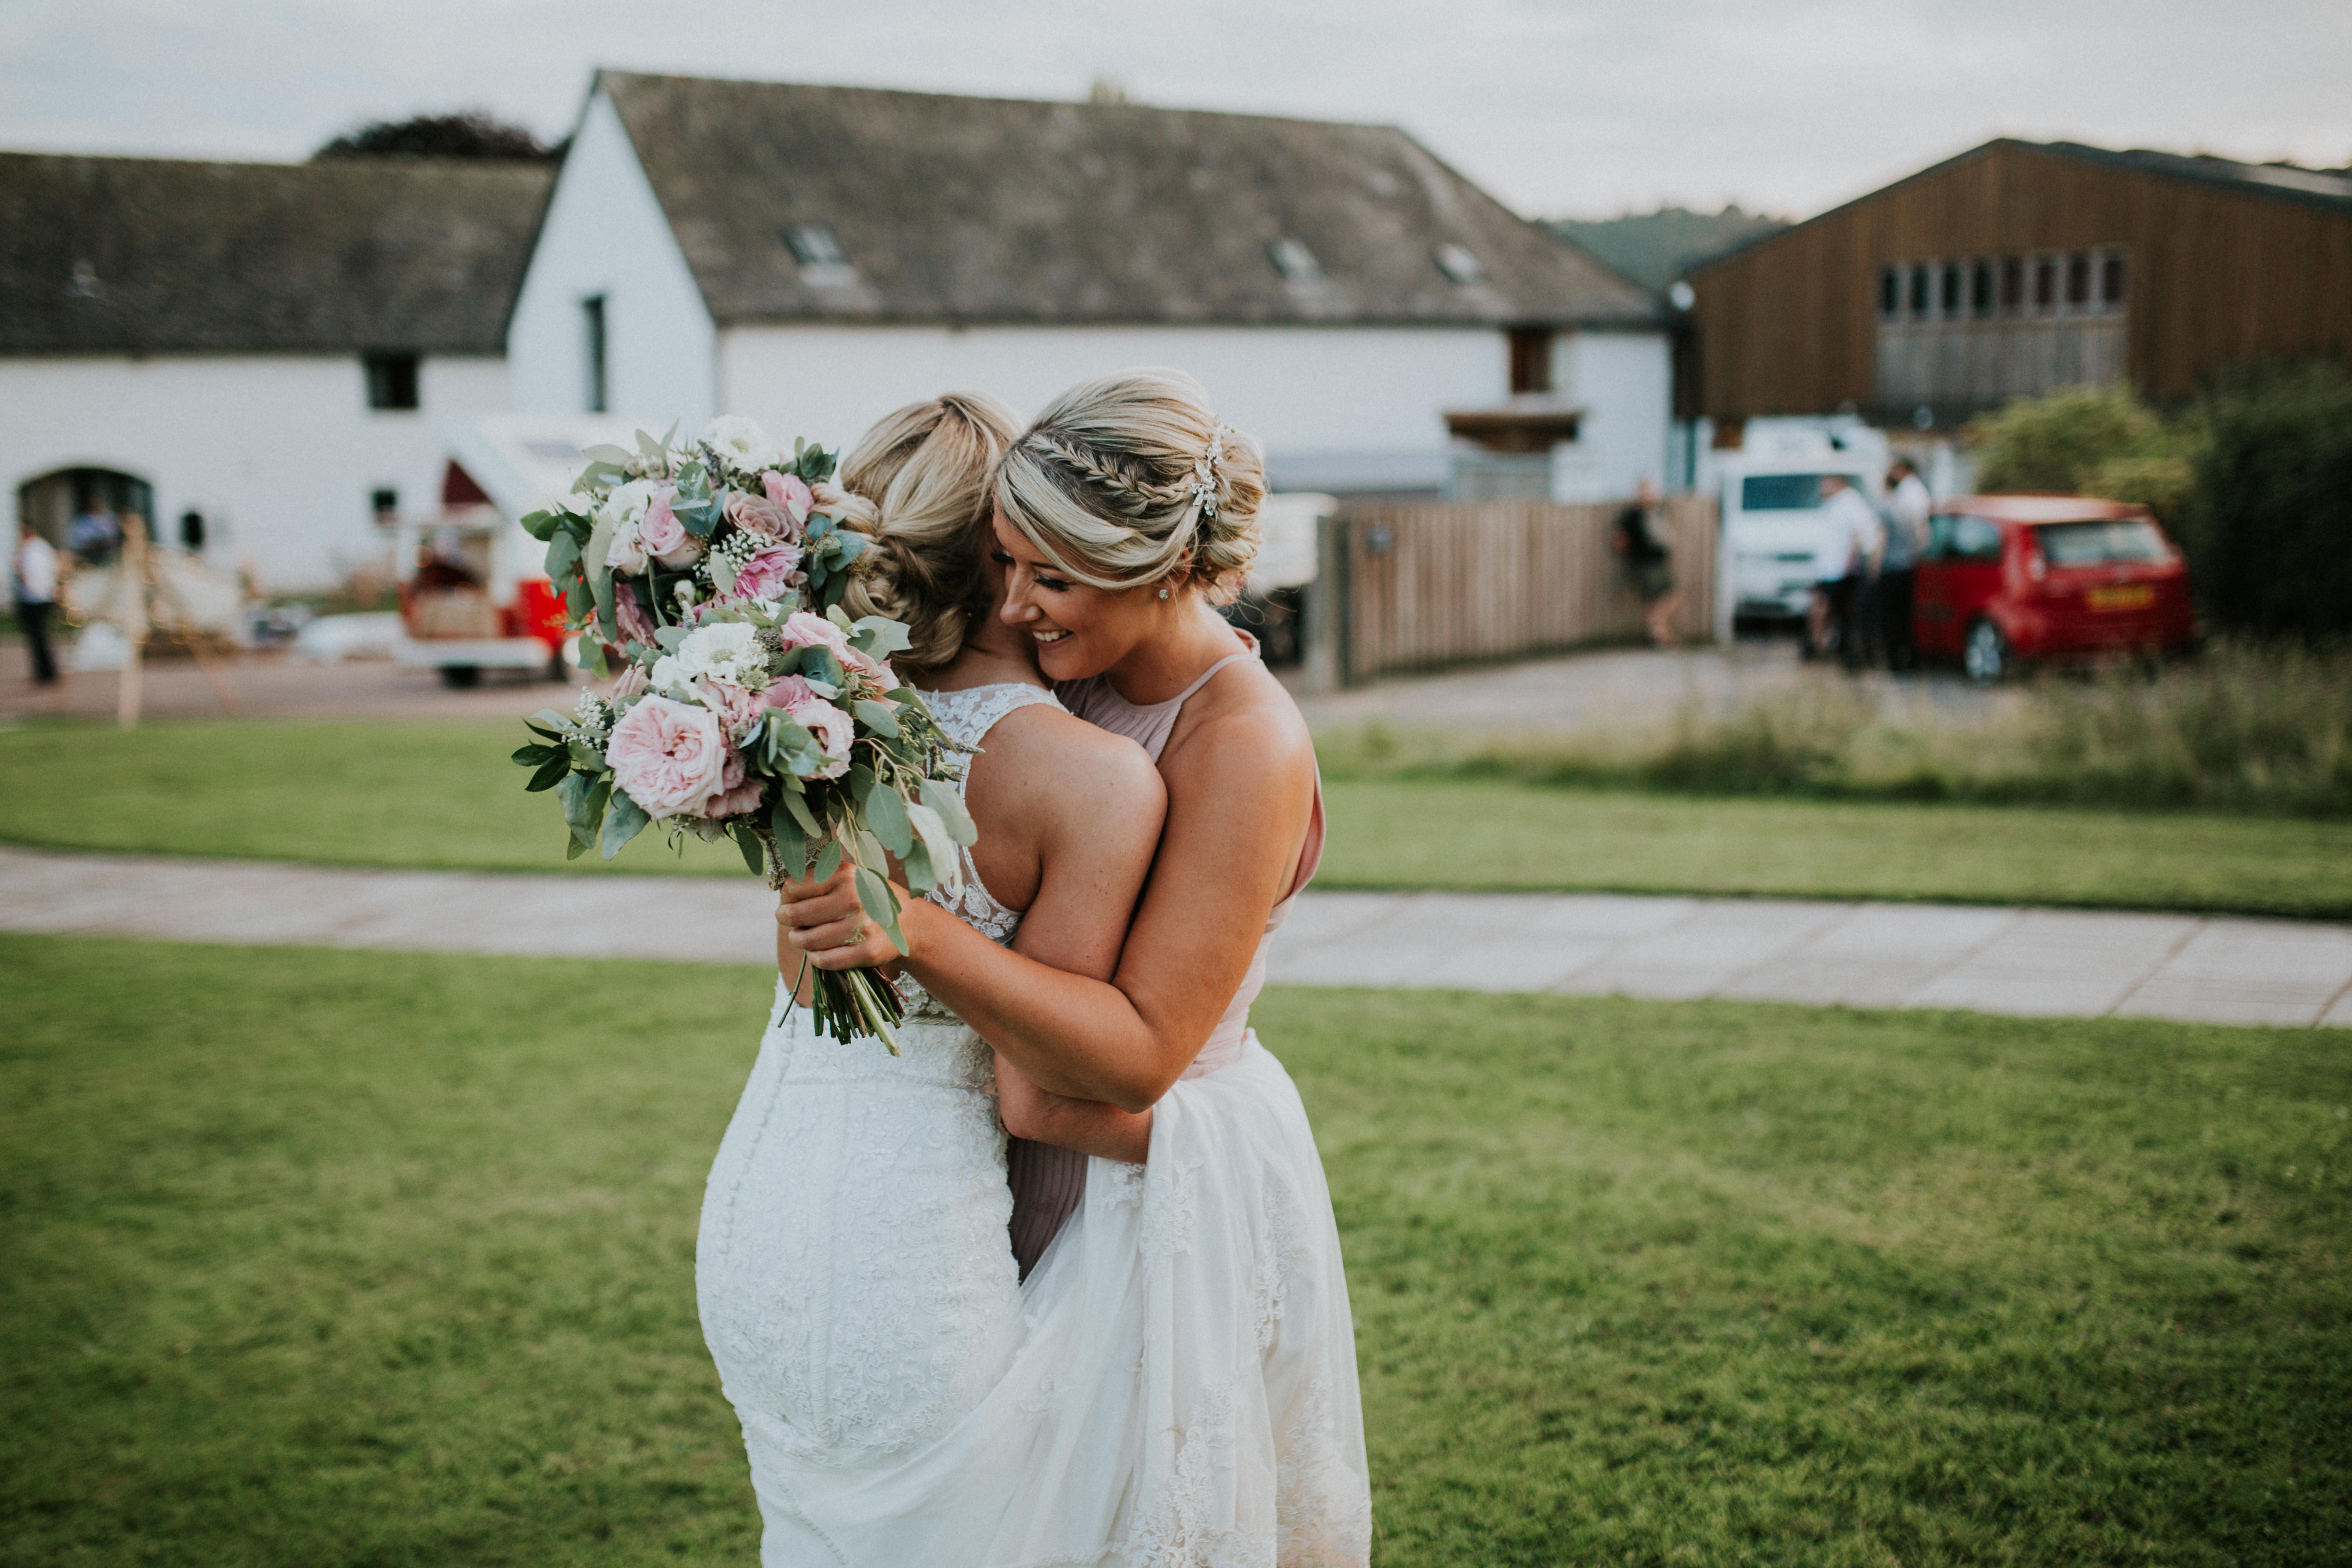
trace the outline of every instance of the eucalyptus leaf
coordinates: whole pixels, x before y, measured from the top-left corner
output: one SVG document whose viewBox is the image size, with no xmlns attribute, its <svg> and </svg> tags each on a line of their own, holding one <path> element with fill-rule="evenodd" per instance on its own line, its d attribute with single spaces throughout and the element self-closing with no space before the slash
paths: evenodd
<svg viewBox="0 0 2352 1568">
<path fill-rule="evenodd" d="M 866 724 L 870 730 L 887 738 L 896 739 L 901 732 L 895 712 L 887 705 L 866 700 L 856 700 L 852 705 L 855 716 Z"/>
<path fill-rule="evenodd" d="M 927 893 L 939 884 L 940 879 L 934 868 L 929 853 L 924 841 L 918 837 L 901 861 L 909 889 L 918 893 Z"/>
<path fill-rule="evenodd" d="M 530 714 L 524 722 L 544 733 L 553 731 L 555 735 L 561 735 L 569 731 L 572 722 L 570 717 L 551 708 L 543 708 Z"/>
<path fill-rule="evenodd" d="M 608 640 L 618 640 L 617 623 L 614 609 L 614 585 L 607 560 L 614 531 L 611 518 L 600 515 L 583 555 L 583 563 L 599 622 L 604 626 Z"/>
<path fill-rule="evenodd" d="M 796 878 L 804 874 L 808 865 L 808 839 L 786 803 L 793 798 L 789 791 L 780 791 L 778 799 L 772 804 L 770 813 L 770 830 L 776 842 L 779 863 L 788 873 Z"/>
<path fill-rule="evenodd" d="M 828 881 L 839 868 L 843 857 L 842 846 L 837 839 L 827 839 L 817 859 L 811 879 L 819 882 Z"/>
<path fill-rule="evenodd" d="M 608 861 L 614 858 L 624 847 L 649 825 L 649 816 L 625 792 L 615 790 L 602 826 L 599 841 L 602 858 Z"/>
<path fill-rule="evenodd" d="M 588 845 L 575 836 L 568 839 L 565 849 L 565 859 L 570 860 L 578 859 L 586 850 Z"/>
<path fill-rule="evenodd" d="M 580 766 L 592 773 L 601 773 L 606 765 L 604 754 L 584 741 L 574 739 L 569 742 L 568 751 L 570 757 Z"/>
<path fill-rule="evenodd" d="M 888 616 L 870 616 L 857 620 L 852 628 L 857 635 L 871 640 L 860 644 L 862 650 L 881 657 L 907 649 L 910 645 L 910 632 L 903 623 Z"/>
<path fill-rule="evenodd" d="M 589 820 L 589 805 L 597 784 L 589 775 L 572 772 L 558 785 L 558 797 L 564 819 L 575 843 L 584 844 L 593 838 L 594 824 Z"/>
<path fill-rule="evenodd" d="M 677 626 L 664 626 L 657 628 L 655 635 L 656 643 L 666 652 L 674 653 L 688 635 L 688 629 Z"/>
<path fill-rule="evenodd" d="M 861 905 L 868 915 L 882 927 L 900 951 L 904 952 L 907 945 L 898 926 L 896 893 L 881 877 L 861 866 L 856 872 L 855 878 Z"/>
<path fill-rule="evenodd" d="M 911 827 L 919 837 L 914 847 L 930 865 L 939 868 L 939 879 L 944 879 L 952 887 L 961 886 L 961 862 L 947 826 L 936 810 L 919 803 L 911 803 L 904 808 Z M 910 867 L 913 858 L 909 856 L 905 858 Z"/>
<path fill-rule="evenodd" d="M 604 645 L 598 637 L 590 634 L 579 637 L 576 640 L 578 664 L 581 670 L 593 676 L 602 677 L 608 672 Z"/>
<path fill-rule="evenodd" d="M 557 528 L 558 513 L 550 508 L 525 513 L 517 521 L 533 538 L 547 542 Z"/>
<path fill-rule="evenodd" d="M 920 787 L 924 803 L 942 819 L 949 836 L 956 843 L 968 846 L 977 843 L 977 829 L 957 792 L 943 781 L 925 778 Z"/>
<path fill-rule="evenodd" d="M 752 828 L 747 825 L 736 824 L 730 829 L 730 835 L 734 837 L 750 870 L 755 875 L 764 876 L 766 870 L 763 847 Z"/>
<path fill-rule="evenodd" d="M 900 857 L 906 856 L 914 839 L 907 805 L 894 789 L 883 784 L 875 788 L 865 796 L 866 822 L 873 835 L 891 855 Z"/>
<path fill-rule="evenodd" d="M 883 846 L 868 828 L 860 826 L 854 832 L 855 846 L 858 863 L 861 867 L 887 868 L 887 860 Z"/>
<path fill-rule="evenodd" d="M 624 466 L 635 459 L 635 454 L 616 445 L 607 443 L 587 446 L 581 454 L 595 464 Z"/>
<path fill-rule="evenodd" d="M 580 564 L 582 544 L 568 532 L 558 532 L 549 543 L 545 555 L 545 570 L 551 580 L 560 583 L 568 583 Z"/>
<path fill-rule="evenodd" d="M 657 442 L 648 431 L 639 429 L 635 432 L 635 438 L 639 453 L 650 461 L 666 462 L 667 454 L 663 446 Z"/>
<path fill-rule="evenodd" d="M 800 791 L 786 789 L 781 797 L 809 839 L 814 840 L 824 837 L 824 830 L 807 804 L 804 794 Z"/>
</svg>

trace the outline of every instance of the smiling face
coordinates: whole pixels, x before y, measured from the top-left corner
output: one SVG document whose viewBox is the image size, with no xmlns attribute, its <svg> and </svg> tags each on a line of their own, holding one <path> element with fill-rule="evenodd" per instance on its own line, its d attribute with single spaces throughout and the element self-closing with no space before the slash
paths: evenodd
<svg viewBox="0 0 2352 1568">
<path fill-rule="evenodd" d="M 1055 682 L 1075 680 L 1108 670 L 1148 637 L 1171 601 L 1160 601 L 1150 586 L 1112 592 L 1073 581 L 998 511 L 993 521 L 995 543 L 990 558 L 1004 575 L 1000 619 L 1034 640 L 1041 672 Z"/>
</svg>

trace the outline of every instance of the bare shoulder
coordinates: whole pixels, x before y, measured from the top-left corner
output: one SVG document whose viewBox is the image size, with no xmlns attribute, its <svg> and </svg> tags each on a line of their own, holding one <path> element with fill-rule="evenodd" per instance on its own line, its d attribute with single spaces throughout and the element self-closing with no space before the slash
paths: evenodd
<svg viewBox="0 0 2352 1568">
<path fill-rule="evenodd" d="M 1186 710 L 1187 723 L 1163 759 L 1163 770 L 1185 774 L 1205 768 L 1225 780 L 1311 779 L 1315 758 L 1311 734 L 1292 697 L 1262 664 L 1249 660 L 1222 672 Z"/>
<path fill-rule="evenodd" d="M 1074 812 L 1116 811 L 1127 816 L 1149 808 L 1155 819 L 1165 800 L 1164 785 L 1150 757 L 1134 741 L 1097 727 L 1055 705 L 1037 703 L 1013 711 L 990 730 L 987 752 L 1014 764 L 1013 771 L 1027 789 L 1050 795 Z"/>
</svg>

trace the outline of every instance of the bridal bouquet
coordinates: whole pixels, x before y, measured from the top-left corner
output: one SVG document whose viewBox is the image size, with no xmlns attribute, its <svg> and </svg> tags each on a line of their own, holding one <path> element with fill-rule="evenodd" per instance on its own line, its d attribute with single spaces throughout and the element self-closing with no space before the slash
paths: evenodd
<svg viewBox="0 0 2352 1568">
<path fill-rule="evenodd" d="M 838 525 L 845 498 L 830 482 L 834 455 L 799 441 L 788 458 L 747 419 L 722 416 L 691 444 L 638 432 L 636 451 L 595 446 L 567 504 L 520 520 L 548 547 L 546 567 L 599 671 L 610 649 L 622 667 L 609 697 L 584 691 L 572 714 L 542 709 L 527 722 L 538 741 L 516 751 L 513 762 L 534 770 L 527 789 L 556 792 L 571 837 L 567 858 L 596 847 L 607 860 L 651 824 L 710 840 L 731 837 L 754 873 L 830 878 L 849 858 L 864 910 L 902 945 L 887 858 L 897 858 L 912 889 L 960 885 L 958 848 L 977 836 L 951 783 L 961 775 L 961 748 L 939 730 L 919 695 L 896 679 L 887 657 L 908 646 L 905 626 L 884 616 L 851 620 L 838 605 L 865 538 Z M 812 1008 L 817 1026 L 837 1038 L 873 1034 L 893 1051 L 903 1008 L 894 989 L 866 970 L 817 973 Z"/>
</svg>

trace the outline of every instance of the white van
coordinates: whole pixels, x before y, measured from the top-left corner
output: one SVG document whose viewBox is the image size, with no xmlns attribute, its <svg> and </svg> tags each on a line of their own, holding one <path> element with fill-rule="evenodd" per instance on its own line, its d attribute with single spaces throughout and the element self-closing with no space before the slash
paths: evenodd
<svg viewBox="0 0 2352 1568">
<path fill-rule="evenodd" d="M 1717 491 L 1722 522 L 1717 635 L 1728 638 L 1736 620 L 1786 620 L 1804 617 L 1813 584 L 1843 564 L 1830 561 L 1819 486 L 1823 475 L 1841 474 L 1875 505 L 1882 498 L 1890 453 L 1886 437 L 1856 419 L 1760 418 L 1748 421 L 1741 449 L 1708 455 L 1700 488 Z"/>
</svg>

